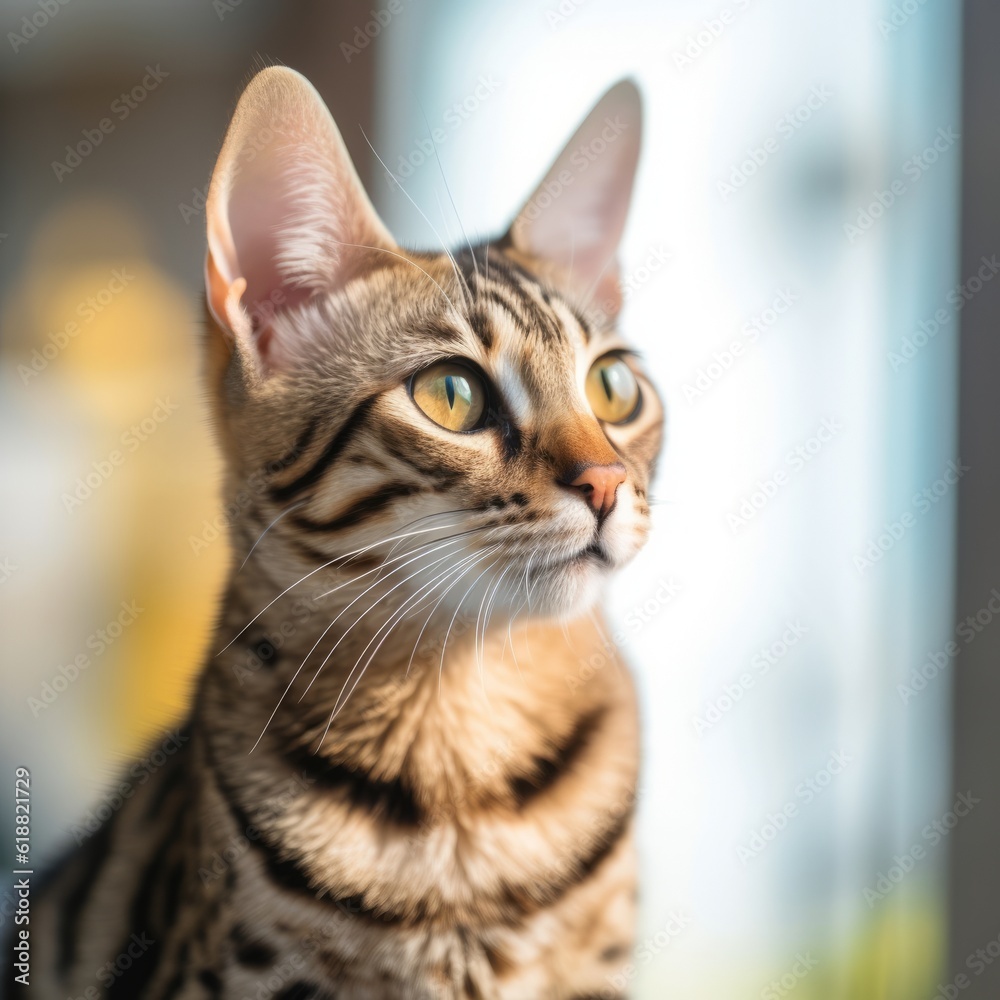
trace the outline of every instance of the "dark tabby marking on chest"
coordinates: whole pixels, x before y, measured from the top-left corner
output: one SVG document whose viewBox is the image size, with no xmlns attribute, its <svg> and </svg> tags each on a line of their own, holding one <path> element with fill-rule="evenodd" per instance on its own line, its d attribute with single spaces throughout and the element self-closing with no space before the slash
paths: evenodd
<svg viewBox="0 0 1000 1000">
<path fill-rule="evenodd" d="M 273 964 L 277 956 L 276 951 L 264 941 L 252 939 L 250 932 L 242 925 L 238 925 L 231 931 L 231 936 L 235 949 L 235 958 L 238 963 L 249 968 L 260 969 L 266 968 Z"/>
<path fill-rule="evenodd" d="M 601 99 L 502 238 L 446 253 L 419 253 L 398 247 L 368 202 L 330 115 L 309 83 L 290 70 L 272 67 L 254 78 L 240 101 L 213 176 L 208 203 L 209 380 L 227 466 L 225 497 L 241 499 L 233 528 L 235 556 L 217 633 L 193 697 L 181 748 L 136 787 L 117 814 L 51 870 L 33 907 L 33 996 L 147 1000 L 575 1000 L 623 996 L 613 985 L 632 945 L 637 887 L 633 830 L 638 761 L 637 710 L 629 673 L 607 649 L 597 605 L 603 582 L 637 553 L 649 530 L 648 486 L 660 445 L 662 409 L 654 387 L 614 327 L 619 294 L 615 259 L 639 151 L 640 112 L 635 88 L 621 82 Z M 611 118 L 617 138 L 556 199 L 547 194 L 581 145 L 591 147 Z M 608 668 L 583 673 L 597 652 Z"/>
<path fill-rule="evenodd" d="M 326 792 L 336 793 L 353 808 L 366 811 L 380 821 L 401 826 L 415 826 L 424 819 L 424 814 L 414 798 L 413 792 L 402 779 L 380 780 L 365 772 L 343 764 L 332 764 L 307 751 L 299 750 L 288 753 L 287 758 L 292 767 L 306 775 L 319 794 Z"/>
<path fill-rule="evenodd" d="M 604 710 L 601 706 L 580 717 L 565 741 L 552 747 L 550 752 L 534 756 L 530 762 L 532 768 L 529 773 L 515 778 L 511 783 L 511 790 L 518 807 L 522 808 L 534 797 L 542 794 L 557 783 L 566 770 L 574 766 L 577 759 L 597 732 Z"/>
</svg>

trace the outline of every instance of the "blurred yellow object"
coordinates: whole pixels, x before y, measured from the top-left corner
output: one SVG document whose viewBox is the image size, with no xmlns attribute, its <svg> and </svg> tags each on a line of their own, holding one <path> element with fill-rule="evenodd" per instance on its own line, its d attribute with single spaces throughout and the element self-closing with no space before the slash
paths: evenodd
<svg viewBox="0 0 1000 1000">
<path fill-rule="evenodd" d="M 19 403 L 29 412 L 42 407 L 86 441 L 66 478 L 59 511 L 71 523 L 71 539 L 59 569 L 75 574 L 81 602 L 110 611 L 92 624 L 97 629 L 112 620 L 122 600 L 142 609 L 101 652 L 80 691 L 86 693 L 103 754 L 132 756 L 161 728 L 184 712 L 190 681 L 202 660 L 229 554 L 222 538 L 195 553 L 187 540 L 219 512 L 217 455 L 212 441 L 202 381 L 197 300 L 154 263 L 141 219 L 116 202 L 85 202 L 61 209 L 40 228 L 24 269 L 4 310 L 3 323 L 23 393 Z"/>
</svg>

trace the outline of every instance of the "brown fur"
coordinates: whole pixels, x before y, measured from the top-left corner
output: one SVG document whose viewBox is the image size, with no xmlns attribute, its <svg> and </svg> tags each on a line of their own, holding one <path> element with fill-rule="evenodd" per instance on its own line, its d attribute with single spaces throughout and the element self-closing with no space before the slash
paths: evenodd
<svg viewBox="0 0 1000 1000">
<path fill-rule="evenodd" d="M 246 497 L 232 532 L 237 558 L 220 618 L 219 655 L 209 658 L 195 697 L 188 744 L 98 837 L 57 872 L 39 910 L 39 967 L 50 968 L 48 997 L 82 992 L 130 933 L 147 930 L 159 943 L 106 994 L 159 1000 L 243 996 L 514 1000 L 621 996 L 609 985 L 631 947 L 636 892 L 632 818 L 639 763 L 638 719 L 632 683 L 593 610 L 604 580 L 636 554 L 649 530 L 648 486 L 659 444 L 663 410 L 635 357 L 623 354 L 641 386 L 643 405 L 633 422 L 611 427 L 594 418 L 582 382 L 594 360 L 625 347 L 608 318 L 586 318 L 587 298 L 568 268 L 506 241 L 449 255 L 409 253 L 390 246 L 365 203 L 346 210 L 371 243 L 324 291 L 288 296 L 263 322 L 246 320 L 262 287 L 235 275 L 235 259 L 215 260 L 226 240 L 224 217 L 209 262 L 209 304 L 218 323 L 209 346 L 209 374 L 227 467 L 226 498 Z M 482 430 L 458 435 L 431 422 L 408 395 L 408 377 L 441 358 L 466 358 L 496 385 L 504 410 Z M 626 470 L 610 513 L 599 519 L 571 478 L 579 467 L 619 464 Z M 274 110 L 258 90 L 236 119 Z M 56 960 L 69 923 L 73 948 Z M 279 93 L 298 86 L 279 74 Z"/>
</svg>

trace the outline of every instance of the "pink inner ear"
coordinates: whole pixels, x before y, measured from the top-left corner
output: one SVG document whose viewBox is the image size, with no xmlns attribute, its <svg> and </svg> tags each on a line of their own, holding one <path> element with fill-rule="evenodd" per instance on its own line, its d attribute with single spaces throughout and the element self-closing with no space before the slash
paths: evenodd
<svg viewBox="0 0 1000 1000">
<path fill-rule="evenodd" d="M 270 67 L 257 75 L 244 92 L 231 123 L 213 177 L 207 208 L 209 251 L 206 273 L 210 307 L 218 322 L 251 350 L 267 355 L 270 368 L 295 354 L 302 332 L 275 322 L 276 314 L 297 307 L 318 292 L 340 288 L 364 262 L 357 252 L 344 247 L 359 244 L 390 248 L 395 245 L 368 201 L 338 130 L 317 92 L 302 76 L 284 67 Z M 287 344 L 276 341 L 287 336 Z"/>
<path fill-rule="evenodd" d="M 246 279 L 247 288 L 242 301 L 249 315 L 253 332 L 263 334 L 278 310 L 294 306 L 308 298 L 311 290 L 291 281 L 280 272 L 278 255 L 284 235 L 282 231 L 295 211 L 287 180 L 279 171 L 245 170 L 234 183 L 228 207 L 228 216 L 236 253 L 238 272 Z"/>
<path fill-rule="evenodd" d="M 622 80 L 606 93 L 575 132 L 511 227 L 514 246 L 531 255 L 553 262 L 566 270 L 566 280 L 587 303 L 597 301 L 605 312 L 615 313 L 620 305 L 616 254 L 627 216 L 641 140 L 641 105 L 635 85 Z M 583 166 L 578 162 L 577 150 L 589 151 Z M 547 195 L 554 185 L 560 190 L 557 198 Z"/>
<path fill-rule="evenodd" d="M 600 289 L 599 297 L 606 296 L 617 281 L 617 250 L 627 214 L 631 190 L 630 153 L 620 150 L 610 149 L 592 163 L 587 172 L 576 179 L 575 184 L 545 211 L 540 212 L 528 228 L 526 236 L 535 255 L 572 269 L 574 282 L 584 293 Z"/>
</svg>

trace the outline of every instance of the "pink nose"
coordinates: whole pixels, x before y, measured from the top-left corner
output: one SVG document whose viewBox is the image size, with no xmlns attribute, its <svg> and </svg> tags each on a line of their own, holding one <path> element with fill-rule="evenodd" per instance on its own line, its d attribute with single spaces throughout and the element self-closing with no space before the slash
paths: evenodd
<svg viewBox="0 0 1000 1000">
<path fill-rule="evenodd" d="M 565 484 L 571 487 L 579 489 L 595 512 L 602 517 L 607 515 L 614 505 L 618 486 L 626 480 L 626 469 L 620 462 L 608 465 L 591 465 L 586 467 L 574 478 Z"/>
</svg>

